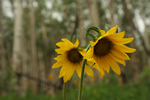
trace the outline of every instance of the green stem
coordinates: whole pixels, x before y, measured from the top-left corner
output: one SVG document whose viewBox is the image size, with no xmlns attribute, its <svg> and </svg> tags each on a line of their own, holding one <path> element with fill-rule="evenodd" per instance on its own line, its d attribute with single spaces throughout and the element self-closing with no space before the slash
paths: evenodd
<svg viewBox="0 0 150 100">
<path fill-rule="evenodd" d="M 86 59 L 83 60 L 82 69 L 81 76 L 79 88 L 78 100 L 81 100 L 82 91 L 83 81 L 84 72 L 86 61 Z"/>
<path fill-rule="evenodd" d="M 64 100 L 66 100 L 66 83 L 64 83 L 63 88 L 63 94 Z"/>
<path fill-rule="evenodd" d="M 85 59 L 84 59 L 82 64 L 82 68 L 80 82 L 79 87 L 78 100 L 81 100 L 82 91 L 83 81 L 84 72 L 85 66 L 87 60 Z M 87 52 L 90 46 L 90 43 L 87 47 L 85 54 Z"/>
</svg>

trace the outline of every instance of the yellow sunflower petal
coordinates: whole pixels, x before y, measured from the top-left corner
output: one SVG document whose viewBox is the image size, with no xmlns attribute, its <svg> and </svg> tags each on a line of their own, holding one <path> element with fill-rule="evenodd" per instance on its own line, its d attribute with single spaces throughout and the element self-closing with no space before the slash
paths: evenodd
<svg viewBox="0 0 150 100">
<path fill-rule="evenodd" d="M 71 79 L 72 76 L 75 70 L 75 67 L 72 63 L 71 66 L 68 66 L 68 69 L 64 77 L 63 76 L 64 82 L 66 82 Z M 70 64 L 69 63 L 69 65 L 70 65 Z"/>
<path fill-rule="evenodd" d="M 84 57 L 84 59 L 87 59 L 92 58 L 93 54 L 93 48 L 90 48 L 86 53 Z"/>
<path fill-rule="evenodd" d="M 130 60 L 129 56 L 125 53 L 121 51 L 116 49 L 112 49 L 111 52 L 112 54 L 121 59 L 128 60 Z"/>
<path fill-rule="evenodd" d="M 93 74 L 93 70 L 92 72 L 91 68 L 86 65 L 85 66 L 85 71 L 87 74 L 88 75 L 92 77 L 95 76 Z"/>
<path fill-rule="evenodd" d="M 68 68 L 69 67 L 63 66 L 60 71 L 59 76 L 59 78 L 63 77 L 65 74 Z"/>
<path fill-rule="evenodd" d="M 64 42 L 59 42 L 55 44 L 59 47 L 63 47 L 64 46 Z"/>
<path fill-rule="evenodd" d="M 131 40 L 132 42 L 134 38 L 124 38 L 122 39 L 116 39 L 112 40 L 114 44 L 126 44 L 131 42 Z"/>
<path fill-rule="evenodd" d="M 68 47 L 65 42 L 59 42 L 55 44 L 62 49 L 64 49 Z"/>
<path fill-rule="evenodd" d="M 99 70 L 100 77 L 103 78 L 105 74 L 105 72 L 103 73 L 102 74 Z"/>
<path fill-rule="evenodd" d="M 59 42 L 55 44 L 59 47 L 61 47 L 59 49 L 63 50 L 67 50 L 71 49 L 73 45 L 69 46 L 67 43 L 63 42 Z"/>
<path fill-rule="evenodd" d="M 84 50 L 79 50 L 79 53 L 83 56 L 84 56 L 86 49 L 82 49 Z"/>
<path fill-rule="evenodd" d="M 117 57 L 111 53 L 107 54 L 109 55 L 111 59 L 113 59 L 118 62 L 124 65 L 125 67 L 126 65 L 125 61 Z"/>
<path fill-rule="evenodd" d="M 52 68 L 57 68 L 61 67 L 63 63 L 60 61 L 58 61 L 54 64 L 53 64 Z"/>
<path fill-rule="evenodd" d="M 100 30 L 102 36 L 106 35 L 105 34 L 105 31 L 104 30 Z"/>
<path fill-rule="evenodd" d="M 108 57 L 109 61 L 109 62 L 113 71 L 119 75 L 121 74 L 120 67 L 119 66 L 113 59 L 109 58 Z"/>
<path fill-rule="evenodd" d="M 101 63 L 100 64 L 100 60 L 99 57 L 93 56 L 93 57 L 96 62 L 96 64 L 97 64 L 99 69 L 98 69 L 103 76 L 104 74 L 104 70 Z"/>
<path fill-rule="evenodd" d="M 87 59 L 87 64 L 90 66 L 92 66 L 94 63 L 95 62 L 93 58 L 89 59 Z"/>
<path fill-rule="evenodd" d="M 122 45 L 114 45 L 117 47 L 114 47 L 121 51 L 128 53 L 132 53 L 136 51 L 136 49 L 127 47 L 128 46 Z"/>
<path fill-rule="evenodd" d="M 71 42 L 67 39 L 63 38 L 64 39 L 60 39 L 65 42 L 65 43 L 68 47 L 73 48 L 73 43 Z"/>
<path fill-rule="evenodd" d="M 72 64 L 66 60 L 61 61 L 63 62 L 63 65 L 60 71 L 59 78 L 62 78 L 60 77 L 65 76 L 69 69 Z"/>
<path fill-rule="evenodd" d="M 65 58 L 66 58 L 66 54 L 61 54 L 63 55 L 59 55 L 56 57 L 54 59 L 59 61 Z"/>
<path fill-rule="evenodd" d="M 98 71 L 99 69 L 99 67 L 97 63 L 95 63 L 92 67 L 97 69 Z"/>
<path fill-rule="evenodd" d="M 107 59 L 107 56 L 103 56 L 105 57 L 101 57 L 100 59 L 103 66 L 103 69 L 107 71 L 107 73 L 109 73 L 110 67 L 110 66 L 106 59 Z"/>
<path fill-rule="evenodd" d="M 75 45 L 74 43 L 74 47 L 76 47 L 76 49 L 79 45 L 79 40 L 77 38 Z"/>
<path fill-rule="evenodd" d="M 81 65 L 79 64 L 77 64 L 75 68 L 76 68 L 76 71 L 80 79 L 81 77 Z"/>
<path fill-rule="evenodd" d="M 106 36 L 110 39 L 120 39 L 124 37 L 125 33 L 125 31 L 119 33 L 108 35 L 110 36 Z"/>
<path fill-rule="evenodd" d="M 108 31 L 106 34 L 106 36 L 111 34 L 115 33 L 118 27 L 118 25 L 117 25 L 109 30 Z"/>
<path fill-rule="evenodd" d="M 71 79 L 72 75 L 73 75 L 75 70 L 75 66 L 73 64 L 72 69 L 71 67 L 69 72 L 68 70 L 68 76 L 67 74 L 69 81 Z"/>
<path fill-rule="evenodd" d="M 66 43 L 73 45 L 74 44 L 67 39 L 63 38 L 61 40 L 65 42 Z"/>
<path fill-rule="evenodd" d="M 67 51 L 66 50 L 60 49 L 55 49 L 55 52 L 57 52 L 57 54 L 63 54 Z"/>
<path fill-rule="evenodd" d="M 91 46 L 94 47 L 94 46 L 97 42 L 90 41 Z"/>
</svg>

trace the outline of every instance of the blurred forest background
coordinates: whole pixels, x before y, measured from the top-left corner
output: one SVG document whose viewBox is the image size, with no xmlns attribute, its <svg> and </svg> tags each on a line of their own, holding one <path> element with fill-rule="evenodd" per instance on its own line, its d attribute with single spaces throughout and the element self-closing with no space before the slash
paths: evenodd
<svg viewBox="0 0 150 100">
<path fill-rule="evenodd" d="M 85 34 L 84 34 L 89 27 L 94 26 L 107 31 L 108 29 L 106 25 L 107 23 L 111 28 L 118 24 L 119 28 L 119 32 L 124 31 L 126 32 L 125 37 L 135 37 L 134 41 L 127 45 L 138 50 L 134 53 L 128 55 L 131 57 L 131 61 L 126 61 L 127 64 L 126 67 L 120 65 L 122 74 L 118 76 L 112 70 L 108 75 L 107 73 L 102 80 L 99 76 L 98 72 L 93 69 L 94 73 L 94 78 L 89 77 L 85 75 L 84 81 L 83 100 L 100 100 L 98 99 L 107 100 L 148 100 L 150 97 L 149 93 L 150 91 L 150 21 L 150 4 L 149 0 L 0 0 L 0 100 L 22 100 L 62 100 L 62 92 L 63 80 L 58 78 L 59 72 L 60 69 L 51 69 L 51 67 L 55 62 L 53 58 L 56 57 L 55 48 L 57 42 L 61 41 L 61 38 L 66 38 L 70 40 L 74 34 L 80 41 L 82 47 L 89 43 L 88 41 L 93 39 L 89 38 L 85 39 Z M 68 90 L 67 94 L 67 98 L 73 100 L 77 100 L 78 86 L 79 81 L 77 76 L 75 73 L 71 81 L 67 83 Z"/>
</svg>

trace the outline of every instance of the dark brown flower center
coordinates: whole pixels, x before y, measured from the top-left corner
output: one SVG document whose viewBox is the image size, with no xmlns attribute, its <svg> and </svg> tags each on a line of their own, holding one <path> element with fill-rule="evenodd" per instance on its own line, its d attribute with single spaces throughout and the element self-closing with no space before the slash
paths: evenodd
<svg viewBox="0 0 150 100">
<path fill-rule="evenodd" d="M 110 50 L 113 46 L 113 43 L 110 41 L 105 37 L 101 39 L 100 39 L 94 47 L 94 51 L 95 55 L 101 57 L 101 56 L 105 56 Z"/>
<path fill-rule="evenodd" d="M 69 51 L 68 50 L 68 55 L 67 56 L 70 62 L 71 61 L 73 63 L 79 63 L 83 58 L 83 57 L 78 51 L 78 49 L 74 48 L 72 49 Z"/>
</svg>

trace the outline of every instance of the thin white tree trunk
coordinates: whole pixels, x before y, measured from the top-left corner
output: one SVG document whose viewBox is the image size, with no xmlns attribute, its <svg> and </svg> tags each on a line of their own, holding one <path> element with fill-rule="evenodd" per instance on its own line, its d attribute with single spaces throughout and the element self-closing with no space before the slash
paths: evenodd
<svg viewBox="0 0 150 100">
<path fill-rule="evenodd" d="M 12 83 L 16 90 L 19 91 L 22 89 L 21 85 L 21 81 L 20 77 L 22 66 L 21 64 L 22 60 L 21 61 L 22 57 L 21 51 L 22 39 L 22 13 L 23 15 L 22 1 L 20 0 L 16 0 L 16 5 L 14 15 L 15 15 L 14 20 L 14 30 L 13 45 L 12 60 L 12 70 L 13 68 L 12 74 L 14 74 L 14 77 L 11 78 L 15 78 L 17 81 L 14 82 L 12 79 Z"/>
<path fill-rule="evenodd" d="M 15 11 L 14 26 L 14 31 L 13 46 L 13 50 L 12 61 L 13 71 L 17 71 L 18 72 L 19 71 L 20 73 L 20 69 L 21 65 L 20 67 L 21 63 L 21 46 L 22 40 L 21 42 L 22 38 L 22 12 L 23 14 L 22 4 L 21 0 L 16 0 L 17 6 Z"/>
</svg>

